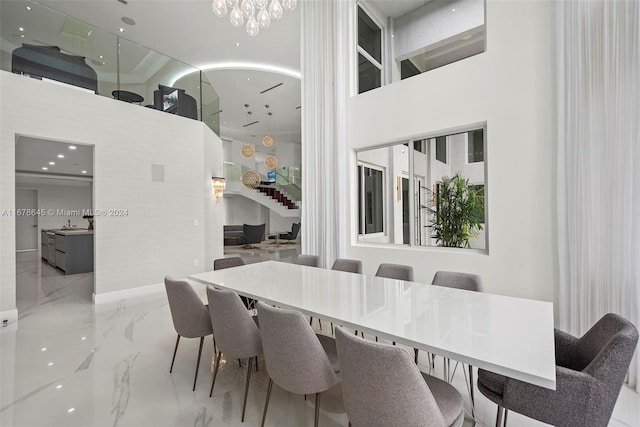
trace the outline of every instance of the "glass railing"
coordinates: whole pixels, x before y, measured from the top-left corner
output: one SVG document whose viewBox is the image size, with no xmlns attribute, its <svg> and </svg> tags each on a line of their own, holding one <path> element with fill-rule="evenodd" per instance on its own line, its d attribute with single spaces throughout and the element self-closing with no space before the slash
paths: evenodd
<svg viewBox="0 0 640 427">
<path fill-rule="evenodd" d="M 255 170 L 260 176 L 261 186 L 274 188 L 285 196 L 294 203 L 296 207 L 301 208 L 301 188 L 300 184 L 301 180 L 300 170 L 300 166 L 279 168 L 275 169 L 276 175 L 276 181 L 270 181 L 268 177 Z M 227 183 L 226 191 L 233 192 L 238 192 L 242 190 L 242 175 L 246 172 L 254 169 L 238 163 L 224 162 L 224 176 Z"/>
<path fill-rule="evenodd" d="M 86 89 L 99 95 L 205 122 L 215 133 L 219 135 L 219 121 L 216 114 L 219 109 L 219 99 L 216 92 L 200 70 L 194 67 L 31 1 L 1 1 L 0 6 L 0 64 L 2 70 L 41 79 L 47 79 Z"/>
</svg>

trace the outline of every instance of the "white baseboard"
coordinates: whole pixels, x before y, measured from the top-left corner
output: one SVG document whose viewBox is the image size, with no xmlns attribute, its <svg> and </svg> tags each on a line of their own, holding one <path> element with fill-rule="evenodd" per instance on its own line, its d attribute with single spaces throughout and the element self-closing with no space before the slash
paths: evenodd
<svg viewBox="0 0 640 427">
<path fill-rule="evenodd" d="M 17 330 L 18 320 L 18 309 L 14 309 L 0 312 L 0 332 L 12 332 Z"/>
<path fill-rule="evenodd" d="M 129 302 L 134 302 L 139 299 L 143 300 L 165 296 L 166 296 L 164 283 L 158 283 L 124 290 L 97 294 L 93 293 L 93 304 L 98 305 L 117 302 L 121 300 L 126 300 Z"/>
</svg>

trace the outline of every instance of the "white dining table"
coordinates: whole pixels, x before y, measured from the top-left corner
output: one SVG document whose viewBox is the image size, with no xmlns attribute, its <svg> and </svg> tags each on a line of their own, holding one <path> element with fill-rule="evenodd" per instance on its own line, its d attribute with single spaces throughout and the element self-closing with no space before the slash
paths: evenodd
<svg viewBox="0 0 640 427">
<path fill-rule="evenodd" d="M 298 265 L 275 261 L 268 261 L 248 265 L 187 276 L 196 283 L 195 289 L 204 297 L 207 285 L 233 290 L 242 295 L 284 308 L 297 310 L 305 314 L 383 338 L 546 388 L 555 389 L 555 365 L 553 303 L 463 290 Z"/>
</svg>

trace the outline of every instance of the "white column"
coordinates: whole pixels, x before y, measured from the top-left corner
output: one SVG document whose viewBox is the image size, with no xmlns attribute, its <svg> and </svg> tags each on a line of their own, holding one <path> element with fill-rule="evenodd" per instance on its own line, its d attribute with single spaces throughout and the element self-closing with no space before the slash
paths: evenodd
<svg viewBox="0 0 640 427">
<path fill-rule="evenodd" d="M 348 170 L 350 154 L 346 142 L 346 103 L 349 92 L 349 76 L 348 71 L 350 43 L 350 12 L 353 8 L 353 0 L 327 1 L 301 1 L 302 138 L 302 195 L 301 236 L 303 253 L 320 255 L 323 265 L 330 266 L 334 259 L 344 255 L 349 237 L 346 217 L 348 194 Z"/>
</svg>

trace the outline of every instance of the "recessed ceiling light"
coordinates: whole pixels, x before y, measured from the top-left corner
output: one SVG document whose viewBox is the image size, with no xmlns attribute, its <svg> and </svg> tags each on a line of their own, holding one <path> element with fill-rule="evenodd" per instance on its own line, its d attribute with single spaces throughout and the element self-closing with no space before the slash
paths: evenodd
<svg viewBox="0 0 640 427">
<path fill-rule="evenodd" d="M 48 170 L 48 167 L 42 167 L 42 170 Z"/>
<path fill-rule="evenodd" d="M 30 6 L 26 6 L 26 9 L 30 11 L 31 9 L 31 7 Z"/>
<path fill-rule="evenodd" d="M 45 348 L 44 346 L 41 350 L 42 352 L 43 350 L 43 352 L 47 350 L 46 346 Z"/>
<path fill-rule="evenodd" d="M 124 28 L 119 28 L 119 30 L 122 34 L 123 33 L 125 32 Z"/>
<path fill-rule="evenodd" d="M 58 154 L 57 157 L 59 158 L 63 158 L 66 157 L 62 154 Z"/>
<path fill-rule="evenodd" d="M 48 365 L 48 366 L 52 366 L 54 363 L 53 362 L 49 362 Z"/>
<path fill-rule="evenodd" d="M 56 386 L 56 389 L 61 389 L 63 386 L 60 384 Z"/>
<path fill-rule="evenodd" d="M 103 59 L 103 55 L 100 55 L 99 58 L 102 59 Z"/>
<path fill-rule="evenodd" d="M 68 411 L 68 413 L 71 413 L 75 411 L 75 408 L 69 408 Z"/>
<path fill-rule="evenodd" d="M 76 150 L 76 146 L 72 145 L 70 145 L 69 148 L 71 150 Z"/>
<path fill-rule="evenodd" d="M 21 34 L 21 38 L 24 38 L 25 37 L 24 34 Z"/>
<path fill-rule="evenodd" d="M 49 161 L 49 165 L 55 165 L 55 162 L 51 161 L 50 163 Z"/>
<path fill-rule="evenodd" d="M 236 42 L 236 47 L 239 47 L 240 45 L 240 43 L 238 42 Z"/>
<path fill-rule="evenodd" d="M 247 81 L 250 81 L 250 79 L 251 78 L 247 77 Z"/>
<path fill-rule="evenodd" d="M 23 27 L 19 27 L 19 31 L 22 31 L 20 32 L 24 31 L 24 28 Z"/>
<path fill-rule="evenodd" d="M 83 169 L 82 174 L 86 174 L 87 172 L 88 171 L 84 170 Z M 83 339 L 84 339 L 84 338 L 83 337 Z"/>
<path fill-rule="evenodd" d="M 454 8 L 452 8 L 451 11 L 454 12 L 457 10 Z"/>
</svg>

